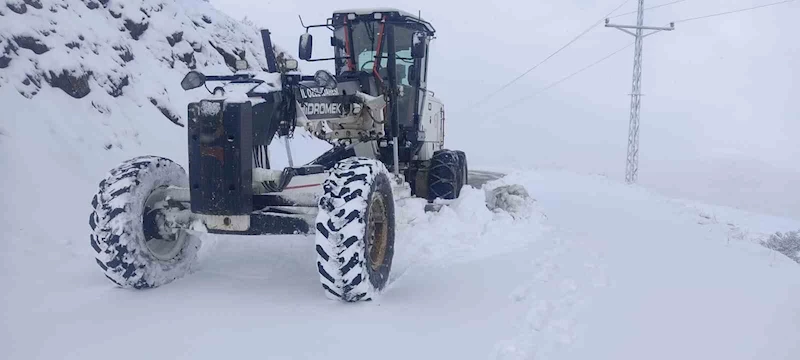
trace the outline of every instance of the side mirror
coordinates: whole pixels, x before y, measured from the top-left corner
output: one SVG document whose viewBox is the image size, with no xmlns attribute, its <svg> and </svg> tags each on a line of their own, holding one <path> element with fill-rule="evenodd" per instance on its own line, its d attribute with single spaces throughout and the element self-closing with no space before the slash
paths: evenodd
<svg viewBox="0 0 800 360">
<path fill-rule="evenodd" d="M 426 34 L 423 32 L 415 32 L 412 36 L 412 41 L 411 52 L 412 58 L 418 59 L 425 57 L 426 41 Z"/>
<path fill-rule="evenodd" d="M 416 69 L 414 65 L 410 65 L 408 68 L 408 79 L 410 84 L 414 85 L 416 84 L 417 78 Z"/>
<path fill-rule="evenodd" d="M 312 55 L 312 51 L 313 39 L 310 33 L 305 33 L 300 36 L 299 45 L 299 58 L 303 60 L 310 60 Z"/>
<path fill-rule="evenodd" d="M 184 90 L 189 90 L 197 88 L 205 84 L 206 80 L 205 75 L 197 71 L 190 71 L 184 78 L 181 82 L 181 85 Z"/>
</svg>

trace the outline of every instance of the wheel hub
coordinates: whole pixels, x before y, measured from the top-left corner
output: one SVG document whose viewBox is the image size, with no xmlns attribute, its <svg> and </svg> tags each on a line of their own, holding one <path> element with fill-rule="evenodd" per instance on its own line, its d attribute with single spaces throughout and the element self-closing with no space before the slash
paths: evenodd
<svg viewBox="0 0 800 360">
<path fill-rule="evenodd" d="M 370 266 L 373 271 L 377 271 L 384 264 L 387 251 L 389 229 L 388 225 L 385 202 L 382 195 L 375 193 L 369 206 L 368 215 L 367 231 L 368 241 L 368 254 L 370 262 Z"/>
<path fill-rule="evenodd" d="M 184 230 L 189 222 L 189 216 L 184 216 L 187 211 L 181 203 L 168 200 L 168 188 L 162 187 L 153 191 L 147 198 L 142 216 L 142 222 L 145 244 L 150 253 L 157 259 L 166 261 L 175 257 L 183 246 L 186 234 Z"/>
</svg>

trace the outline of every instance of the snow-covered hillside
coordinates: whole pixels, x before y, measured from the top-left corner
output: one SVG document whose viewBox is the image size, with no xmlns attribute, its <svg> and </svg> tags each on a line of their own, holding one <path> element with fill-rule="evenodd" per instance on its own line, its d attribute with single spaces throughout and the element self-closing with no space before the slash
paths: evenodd
<svg viewBox="0 0 800 360">
<path fill-rule="evenodd" d="M 201 0 L 140 0 L 136 1 L 88 0 L 8 0 L 5 8 L 0 11 L 0 45 L 3 49 L 0 59 L 0 84 L 14 88 L 24 97 L 33 98 L 47 85 L 61 89 L 73 98 L 83 98 L 91 94 L 97 112 L 111 111 L 112 101 L 104 98 L 104 92 L 110 99 L 124 97 L 139 105 L 151 103 L 175 123 L 182 123 L 182 109 L 174 104 L 184 101 L 175 76 L 195 68 L 221 73 L 232 73 L 237 59 L 247 59 L 254 68 L 266 68 L 260 36 L 254 29 L 232 20 Z"/>
<path fill-rule="evenodd" d="M 185 153 L 180 141 L 185 137 L 184 125 L 186 104 L 206 94 L 204 88 L 186 92 L 180 88 L 180 80 L 189 70 L 198 69 L 208 74 L 232 74 L 237 60 L 247 59 L 251 70 L 266 69 L 263 45 L 257 29 L 234 20 L 214 8 L 205 0 L 140 0 L 128 1 L 106 0 L 8 0 L 0 12 L 0 86 L 7 121 L 2 132 L 8 137 L 25 138 L 18 132 L 31 121 L 23 122 L 24 117 L 52 119 L 51 127 L 64 125 L 65 129 L 51 129 L 58 141 L 71 143 L 68 147 L 59 147 L 59 151 L 71 151 L 75 148 L 101 153 L 102 157 L 119 159 L 145 149 L 171 156 Z M 52 143 L 41 133 L 36 139 L 46 145 Z M 66 119 L 75 115 L 78 119 Z"/>
<path fill-rule="evenodd" d="M 82 254 L 87 244 L 85 238 L 63 235 L 84 233 L 88 205 L 99 181 L 109 169 L 134 156 L 150 154 L 169 157 L 186 166 L 186 105 L 208 93 L 202 88 L 186 92 L 180 86 L 181 79 L 191 69 L 198 69 L 208 74 L 232 74 L 236 59 L 245 58 L 253 69 L 264 69 L 266 65 L 261 37 L 256 29 L 233 20 L 202 0 L 143 0 L 129 1 L 107 0 L 7 0 L 0 9 L 0 106 L 4 110 L 0 126 L 0 180 L 4 211 L 0 222 L 4 229 L 43 246 L 71 244 L 70 251 Z M 301 131 L 295 143 L 308 148 L 311 154 L 318 153 L 328 145 L 303 136 Z M 276 165 L 285 162 L 281 142 L 275 149 Z M 47 220 L 56 217 L 61 220 L 59 227 L 49 226 Z M 300 151 L 298 160 L 309 160 Z M 3 246 L 18 247 L 5 241 Z"/>
<path fill-rule="evenodd" d="M 461 199 L 437 212 L 425 212 L 423 200 L 409 199 L 399 204 L 394 266 L 386 292 L 371 303 L 343 304 L 324 298 L 315 266 L 312 236 L 246 237 L 205 236 L 197 271 L 164 287 L 142 291 L 116 289 L 98 270 L 88 239 L 91 196 L 107 170 L 134 155 L 164 155 L 186 165 L 185 105 L 206 93 L 203 88 L 184 93 L 179 80 L 193 66 L 207 73 L 231 73 L 231 57 L 245 56 L 251 65 L 265 66 L 257 30 L 230 19 L 202 0 L 103 1 L 99 0 L 3 0 L 0 11 L 0 236 L 0 359 L 196 359 L 247 358 L 288 359 L 346 359 L 378 355 L 385 359 L 733 359 L 800 359 L 798 312 L 800 301 L 800 265 L 757 243 L 773 232 L 800 230 L 798 221 L 669 198 L 602 178 L 557 171 L 511 172 L 505 177 L 479 188 L 465 188 Z M 487 191 L 505 184 L 521 184 L 536 200 L 512 213 L 485 207 Z M 299 133 L 293 145 L 298 162 L 308 160 L 327 146 Z M 283 143 L 273 143 L 276 165 L 283 166 Z"/>
</svg>

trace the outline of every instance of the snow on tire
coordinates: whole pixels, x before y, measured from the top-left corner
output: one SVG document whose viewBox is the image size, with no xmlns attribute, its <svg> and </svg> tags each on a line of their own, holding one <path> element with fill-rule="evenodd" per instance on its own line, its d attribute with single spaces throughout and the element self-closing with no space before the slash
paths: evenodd
<svg viewBox="0 0 800 360">
<path fill-rule="evenodd" d="M 163 285 L 183 276 L 190 271 L 197 258 L 200 241 L 181 230 L 170 235 L 163 232 L 164 220 L 160 218 L 160 227 L 156 223 L 156 217 L 152 215 L 155 202 L 164 203 L 157 195 L 163 193 L 163 189 L 171 186 L 188 187 L 188 176 L 182 167 L 168 159 L 152 156 L 142 156 L 126 161 L 110 172 L 107 178 L 100 182 L 98 192 L 91 201 L 94 211 L 90 214 L 89 223 L 92 230 L 90 237 L 91 246 L 96 251 L 96 262 L 109 280 L 121 287 L 141 289 Z"/>
<path fill-rule="evenodd" d="M 438 198 L 449 200 L 455 199 L 459 197 L 463 179 L 463 168 L 459 157 L 456 152 L 449 150 L 437 150 L 434 154 L 431 160 L 428 175 L 428 200 L 434 200 Z"/>
<path fill-rule="evenodd" d="M 394 251 L 395 223 L 394 202 L 389 171 L 381 162 L 376 160 L 356 157 L 343 160 L 337 164 L 323 184 L 323 194 L 319 201 L 319 210 L 316 220 L 316 240 L 317 266 L 323 288 L 328 298 L 350 302 L 372 300 L 386 285 L 391 268 Z"/>
</svg>

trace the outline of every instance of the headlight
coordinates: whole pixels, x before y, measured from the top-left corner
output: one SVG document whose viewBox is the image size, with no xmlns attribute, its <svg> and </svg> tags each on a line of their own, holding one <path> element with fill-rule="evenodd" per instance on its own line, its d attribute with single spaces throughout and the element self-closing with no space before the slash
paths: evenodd
<svg viewBox="0 0 800 360">
<path fill-rule="evenodd" d="M 314 76 L 315 81 L 318 86 L 328 89 L 335 89 L 338 85 L 336 80 L 334 76 L 328 72 L 324 70 L 318 70 Z"/>
<path fill-rule="evenodd" d="M 237 71 L 247 70 L 249 67 L 248 63 L 246 60 L 242 59 L 240 60 L 236 60 L 235 66 Z"/>
<path fill-rule="evenodd" d="M 286 59 L 285 62 L 285 66 L 286 70 L 292 71 L 297 70 L 298 66 L 298 64 L 297 60 L 293 59 Z"/>
</svg>

